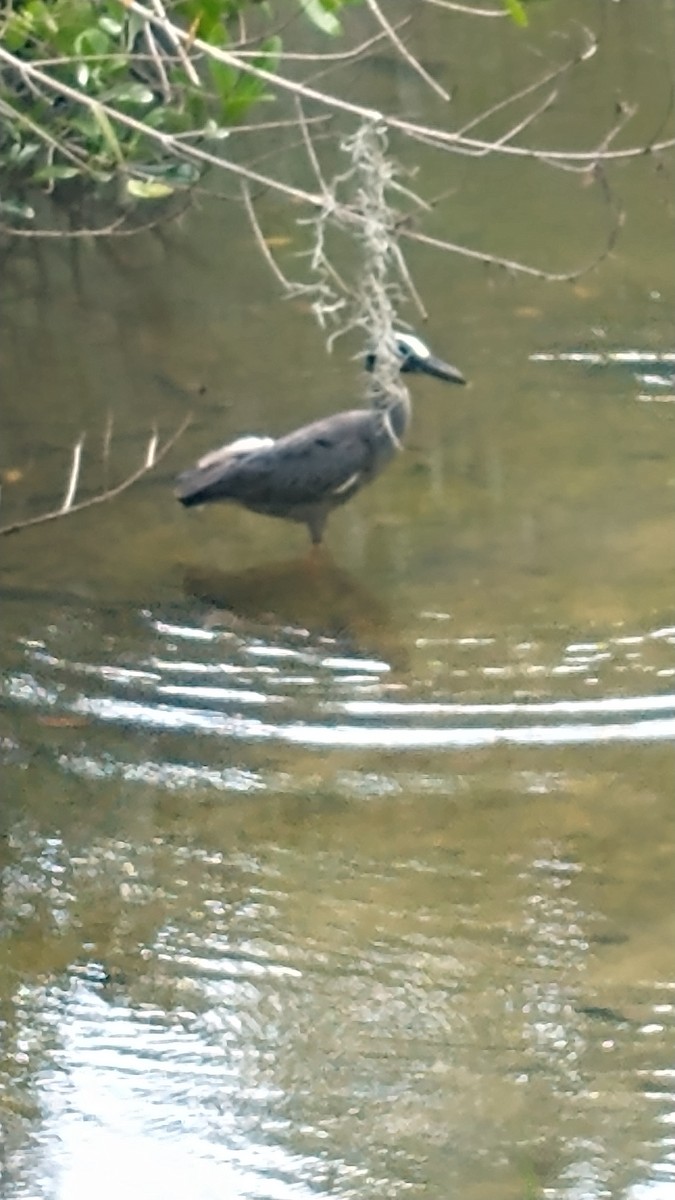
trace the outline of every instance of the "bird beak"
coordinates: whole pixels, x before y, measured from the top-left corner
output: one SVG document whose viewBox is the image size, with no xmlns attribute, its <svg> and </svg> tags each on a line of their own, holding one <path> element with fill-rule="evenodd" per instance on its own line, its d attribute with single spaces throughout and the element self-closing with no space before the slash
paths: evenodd
<svg viewBox="0 0 675 1200">
<path fill-rule="evenodd" d="M 466 385 L 466 379 L 457 368 L 432 355 L 419 361 L 419 368 L 425 373 L 439 379 L 458 384 Z"/>
</svg>

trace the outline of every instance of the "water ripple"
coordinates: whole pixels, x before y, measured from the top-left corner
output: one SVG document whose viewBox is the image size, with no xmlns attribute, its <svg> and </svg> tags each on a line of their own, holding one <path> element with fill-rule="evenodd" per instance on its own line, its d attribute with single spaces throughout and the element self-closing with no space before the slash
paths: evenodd
<svg viewBox="0 0 675 1200">
<path fill-rule="evenodd" d="M 195 734 L 210 740 L 299 746 L 311 750 L 445 751 L 489 748 L 503 744 L 529 747 L 665 741 L 675 738 L 675 692 L 641 687 L 647 679 L 672 679 L 675 626 L 663 623 L 639 632 L 620 628 L 603 639 L 573 636 L 555 646 L 532 639 L 509 642 L 486 633 L 440 638 L 415 638 L 422 662 L 411 679 L 383 659 L 343 648 L 332 639 L 282 631 L 249 637 L 229 629 L 207 630 L 145 616 L 154 638 L 133 657 L 111 641 L 106 661 L 95 661 L 101 642 L 96 642 L 88 660 L 81 652 L 70 659 L 66 643 L 25 640 L 20 668 L 7 675 L 2 688 L 8 702 L 45 713 L 44 722 L 55 726 L 91 722 L 182 737 L 185 745 L 162 763 L 143 755 L 140 762 L 120 762 L 116 755 L 61 751 L 63 765 L 84 775 L 110 775 L 112 761 L 125 778 L 161 783 L 169 789 L 208 785 L 230 791 L 251 791 L 266 786 L 256 765 L 215 765 L 209 750 L 195 750 Z M 194 648 L 186 658 L 182 649 L 188 641 Z M 426 615 L 437 626 L 442 613 Z"/>
</svg>

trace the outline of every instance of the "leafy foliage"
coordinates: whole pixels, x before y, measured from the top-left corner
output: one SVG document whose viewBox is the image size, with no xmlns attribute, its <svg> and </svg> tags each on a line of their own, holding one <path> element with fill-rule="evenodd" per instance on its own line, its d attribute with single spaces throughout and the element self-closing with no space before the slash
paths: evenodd
<svg viewBox="0 0 675 1200">
<path fill-rule="evenodd" d="M 263 80 L 190 51 L 189 38 L 197 38 L 225 50 L 240 39 L 240 19 L 251 11 L 258 19 L 263 7 L 258 0 L 177 0 L 168 7 L 171 22 L 189 34 L 187 47 L 161 25 L 144 21 L 118 0 L 17 0 L 0 18 L 0 43 L 13 59 L 0 61 L 0 214 L 29 223 L 35 214 L 29 198 L 35 189 L 48 192 L 77 182 L 87 193 L 121 188 L 127 202 L 161 199 L 197 180 L 201 169 L 192 162 L 177 163 L 175 149 L 167 150 L 158 138 L 146 132 L 191 136 L 193 145 L 222 137 L 268 94 Z M 296 0 L 311 22 L 326 34 L 341 32 L 337 14 L 346 0 Z M 279 36 L 256 38 L 254 65 L 274 72 L 283 48 Z"/>
</svg>

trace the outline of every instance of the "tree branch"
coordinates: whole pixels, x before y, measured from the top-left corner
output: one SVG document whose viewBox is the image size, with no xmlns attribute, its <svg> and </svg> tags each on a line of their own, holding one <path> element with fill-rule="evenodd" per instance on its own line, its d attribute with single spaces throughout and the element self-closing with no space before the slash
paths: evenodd
<svg viewBox="0 0 675 1200">
<path fill-rule="evenodd" d="M 84 435 L 74 444 L 70 471 L 64 501 L 58 508 L 0 526 L 0 536 L 7 536 L 28 528 L 64 518 L 94 506 L 108 502 L 120 495 L 153 470 L 177 442 L 191 423 L 192 417 L 191 412 L 180 424 L 171 436 L 161 446 L 158 441 L 158 435 L 155 430 L 149 439 L 141 466 L 131 473 L 118 483 L 94 495 L 76 502 L 75 497 L 79 481 Z"/>
</svg>

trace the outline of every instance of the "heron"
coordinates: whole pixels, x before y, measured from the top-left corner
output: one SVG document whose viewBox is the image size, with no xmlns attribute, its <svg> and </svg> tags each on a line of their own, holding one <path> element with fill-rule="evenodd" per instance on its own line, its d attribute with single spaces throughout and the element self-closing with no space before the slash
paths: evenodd
<svg viewBox="0 0 675 1200">
<path fill-rule="evenodd" d="M 176 497 L 186 508 L 213 502 L 233 502 L 257 513 L 306 524 L 313 547 L 321 545 L 327 520 L 333 509 L 348 502 L 362 487 L 373 481 L 402 448 L 411 418 L 411 401 L 407 388 L 399 381 L 387 388 L 374 375 L 370 407 L 339 412 L 305 425 L 281 437 L 243 436 L 205 455 L 177 478 Z M 395 361 L 401 374 L 423 373 L 450 383 L 463 384 L 467 381 L 458 369 L 436 357 L 419 337 L 405 331 L 394 334 Z M 365 358 L 366 369 L 372 373 L 377 365 L 375 352 L 370 352 Z"/>
</svg>

